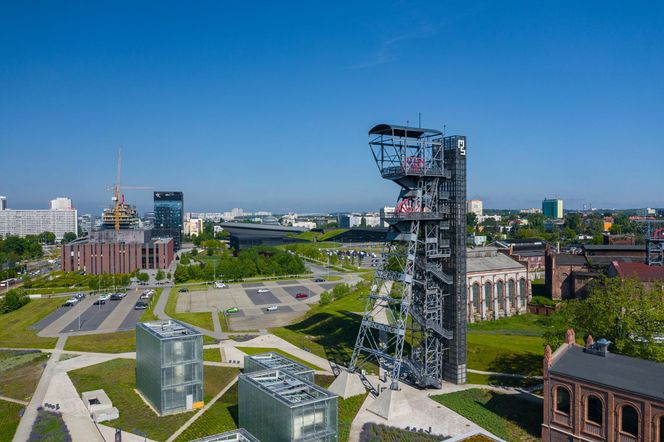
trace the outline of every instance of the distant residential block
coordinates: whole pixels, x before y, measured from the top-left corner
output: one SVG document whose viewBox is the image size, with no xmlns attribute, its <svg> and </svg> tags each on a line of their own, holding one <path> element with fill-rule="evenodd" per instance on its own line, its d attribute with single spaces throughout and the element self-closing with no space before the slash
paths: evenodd
<svg viewBox="0 0 664 442">
<path fill-rule="evenodd" d="M 65 198 L 69 203 L 69 208 L 45 209 L 6 209 L 6 198 L 3 197 L 0 201 L 0 236 L 4 236 L 13 235 L 23 237 L 27 235 L 37 235 L 44 232 L 54 232 L 57 242 L 63 238 L 65 233 L 71 232 L 77 234 L 78 232 L 78 221 L 77 210 L 71 208 L 71 202 Z M 56 200 L 50 201 L 53 208 L 53 201 L 58 201 L 55 207 L 65 207 L 67 202 Z"/>
<path fill-rule="evenodd" d="M 563 214 L 563 199 L 544 199 L 542 203 L 542 212 L 545 218 L 552 219 L 562 219 L 564 215 Z"/>
</svg>

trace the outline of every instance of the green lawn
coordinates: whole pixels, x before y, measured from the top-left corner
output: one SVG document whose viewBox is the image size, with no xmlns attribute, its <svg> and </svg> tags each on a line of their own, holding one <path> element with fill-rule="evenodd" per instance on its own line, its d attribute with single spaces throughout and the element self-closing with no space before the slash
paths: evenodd
<svg viewBox="0 0 664 442">
<path fill-rule="evenodd" d="M 27 442 L 52 442 L 71 441 L 71 437 L 64 421 L 60 413 L 44 410 L 39 410 L 29 438 Z"/>
<path fill-rule="evenodd" d="M 205 361 L 217 362 L 221 362 L 221 356 L 220 349 L 218 348 L 205 348 L 204 351 L 203 357 Z"/>
<path fill-rule="evenodd" d="M 484 371 L 519 374 L 537 376 L 542 374 L 542 363 L 544 344 L 543 338 L 534 336 L 526 336 L 473 333 L 469 332 L 467 336 L 467 360 L 468 368 Z"/>
<path fill-rule="evenodd" d="M 270 332 L 301 348 L 308 349 L 312 353 L 346 367 L 350 359 L 361 321 L 361 313 L 364 309 L 368 287 L 363 287 L 358 290 L 354 290 L 349 294 L 324 306 L 318 305 L 313 305 L 303 318 L 288 326 L 270 329 Z"/>
<path fill-rule="evenodd" d="M 2 351 L 0 354 L 0 395 L 19 400 L 29 401 L 36 388 L 49 356 L 48 354 L 39 352 Z"/>
<path fill-rule="evenodd" d="M 325 369 L 308 362 L 286 352 L 280 349 L 274 348 L 250 347 L 242 347 L 238 346 L 237 349 L 249 355 L 271 352 L 277 353 L 291 359 L 312 369 L 317 370 Z"/>
<path fill-rule="evenodd" d="M 178 292 L 174 287 L 170 292 L 165 309 L 165 313 L 169 316 L 192 325 L 197 326 L 210 331 L 214 330 L 211 312 L 196 312 L 176 313 L 176 309 L 178 294 Z"/>
<path fill-rule="evenodd" d="M 532 378 L 516 378 L 501 376 L 487 375 L 468 372 L 467 375 L 467 383 L 469 384 L 486 385 L 499 386 L 523 388 L 527 388 L 542 384 L 543 380 Z"/>
<path fill-rule="evenodd" d="M 490 432 L 503 439 L 510 441 L 534 441 L 540 438 L 542 418 L 543 414 L 542 405 L 521 398 L 516 395 L 504 394 L 488 390 L 476 389 L 471 389 L 458 392 L 430 397 L 435 401 L 453 410 Z"/>
<path fill-rule="evenodd" d="M 362 395 L 354 396 L 345 400 L 340 398 L 338 400 L 338 437 L 340 442 L 345 442 L 349 441 L 350 431 L 352 422 L 359 411 L 366 398 L 366 394 Z"/>
<path fill-rule="evenodd" d="M 165 440 L 191 417 L 193 412 L 189 412 L 160 417 L 155 414 L 151 409 L 135 391 L 135 360 L 117 359 L 69 372 L 69 376 L 76 387 L 79 394 L 85 391 L 100 389 L 104 389 L 120 412 L 120 418 L 109 422 L 108 425 L 131 432 L 139 431 L 146 434 L 149 438 L 157 440 Z M 222 367 L 204 366 L 205 400 L 209 400 L 215 395 L 237 375 L 237 369 Z"/>
<path fill-rule="evenodd" d="M 110 353 L 118 353 L 131 352 L 135 351 L 136 342 L 135 335 L 135 330 L 128 330 L 119 332 L 74 336 L 69 337 L 65 345 L 65 350 Z M 139 321 L 144 322 L 158 320 L 154 313 L 154 308 L 163 290 L 162 288 L 155 289 L 155 295 L 151 298 L 149 306 L 142 314 Z"/>
<path fill-rule="evenodd" d="M 480 333 L 510 335 L 537 336 L 542 336 L 545 331 L 553 327 L 553 322 L 551 317 L 532 314 L 522 314 L 496 320 L 491 320 L 468 324 L 468 329 L 469 333 Z"/>
<path fill-rule="evenodd" d="M 19 414 L 24 407 L 18 404 L 1 400 L 0 401 L 0 442 L 8 442 L 12 441 L 15 432 L 18 426 L 21 417 Z"/>
<path fill-rule="evenodd" d="M 0 346 L 12 348 L 39 348 L 50 349 L 54 348 L 58 338 L 43 338 L 37 336 L 37 330 L 30 327 L 57 309 L 63 302 L 62 298 L 48 298 L 46 299 L 33 299 L 27 304 L 21 308 L 10 313 L 0 314 Z"/>
<path fill-rule="evenodd" d="M 178 442 L 183 442 L 231 430 L 238 428 L 238 400 L 237 383 L 234 383 L 224 395 L 207 410 L 188 428 L 174 441 Z"/>
</svg>

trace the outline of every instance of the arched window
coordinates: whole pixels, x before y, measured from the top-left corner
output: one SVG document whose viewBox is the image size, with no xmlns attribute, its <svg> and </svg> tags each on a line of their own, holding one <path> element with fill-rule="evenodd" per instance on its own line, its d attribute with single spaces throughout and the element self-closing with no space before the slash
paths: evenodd
<svg viewBox="0 0 664 442">
<path fill-rule="evenodd" d="M 596 396 L 592 395 L 588 396 L 586 404 L 586 419 L 591 422 L 599 425 L 603 425 L 603 406 L 601 400 Z"/>
<path fill-rule="evenodd" d="M 487 309 L 492 310 L 492 302 L 491 304 L 492 298 L 492 286 L 490 282 L 486 282 L 484 287 L 484 291 L 485 301 Z"/>
<path fill-rule="evenodd" d="M 475 311 L 479 311 L 480 303 L 480 288 L 479 284 L 475 283 L 477 284 L 473 284 L 472 289 L 472 301 Z"/>
<path fill-rule="evenodd" d="M 568 390 L 564 387 L 558 386 L 556 389 L 556 411 L 569 415 L 570 413 L 570 395 Z"/>
<path fill-rule="evenodd" d="M 516 291 L 516 284 L 514 280 L 510 279 L 508 282 L 508 294 L 510 302 L 510 306 L 515 307 L 517 306 Z"/>
<path fill-rule="evenodd" d="M 527 290 L 526 285 L 526 280 L 522 277 L 519 282 L 519 292 L 521 300 L 521 305 L 524 306 L 526 305 L 527 294 L 526 291 Z"/>
<path fill-rule="evenodd" d="M 503 281 L 498 281 L 496 284 L 496 295 L 498 299 L 498 306 L 499 310 L 505 309 L 504 308 L 504 285 Z"/>
<path fill-rule="evenodd" d="M 661 415 L 659 419 L 659 437 L 657 440 L 660 442 L 664 442 L 664 415 Z"/>
<path fill-rule="evenodd" d="M 638 420 L 638 413 L 636 409 L 630 405 L 624 405 L 621 410 L 621 422 L 620 427 L 622 432 L 633 436 L 634 437 L 638 438 L 639 433 L 638 429 L 639 425 Z"/>
</svg>

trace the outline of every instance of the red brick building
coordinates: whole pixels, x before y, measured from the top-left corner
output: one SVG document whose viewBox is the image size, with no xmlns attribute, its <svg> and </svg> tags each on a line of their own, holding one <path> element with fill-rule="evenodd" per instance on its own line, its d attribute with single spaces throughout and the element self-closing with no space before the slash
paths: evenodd
<svg viewBox="0 0 664 442">
<path fill-rule="evenodd" d="M 664 290 L 664 267 L 660 266 L 650 266 L 644 263 L 636 262 L 627 262 L 613 261 L 606 272 L 609 277 L 630 278 L 634 278 L 640 281 L 644 286 L 653 287 L 658 287 Z"/>
<path fill-rule="evenodd" d="M 161 238 L 151 239 L 149 232 L 124 230 L 117 232 L 110 230 L 98 232 L 93 232 L 89 238 L 73 242 L 62 246 L 61 262 L 63 271 L 83 271 L 87 274 L 113 274 L 130 273 L 136 270 L 159 269 L 166 270 L 174 259 L 174 243 L 172 238 Z"/>
<path fill-rule="evenodd" d="M 554 352 L 547 345 L 544 360 L 544 412 L 542 428 L 542 438 L 545 442 L 574 441 L 642 442 L 664 442 L 664 364 L 610 353 L 607 348 L 609 343 L 603 340 L 593 342 L 592 337 L 588 337 L 585 348 L 576 344 L 574 330 L 567 331 L 566 342 Z"/>
</svg>

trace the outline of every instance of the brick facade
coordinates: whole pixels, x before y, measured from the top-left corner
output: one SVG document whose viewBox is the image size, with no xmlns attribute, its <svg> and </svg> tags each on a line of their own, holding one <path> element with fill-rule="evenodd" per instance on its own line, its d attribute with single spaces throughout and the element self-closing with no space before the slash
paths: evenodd
<svg viewBox="0 0 664 442">
<path fill-rule="evenodd" d="M 161 239 L 145 243 L 122 243 L 76 242 L 62 246 L 61 262 L 63 271 L 83 271 L 87 274 L 112 274 L 131 273 L 137 270 L 158 269 L 166 270 L 174 259 L 173 239 Z"/>
</svg>

